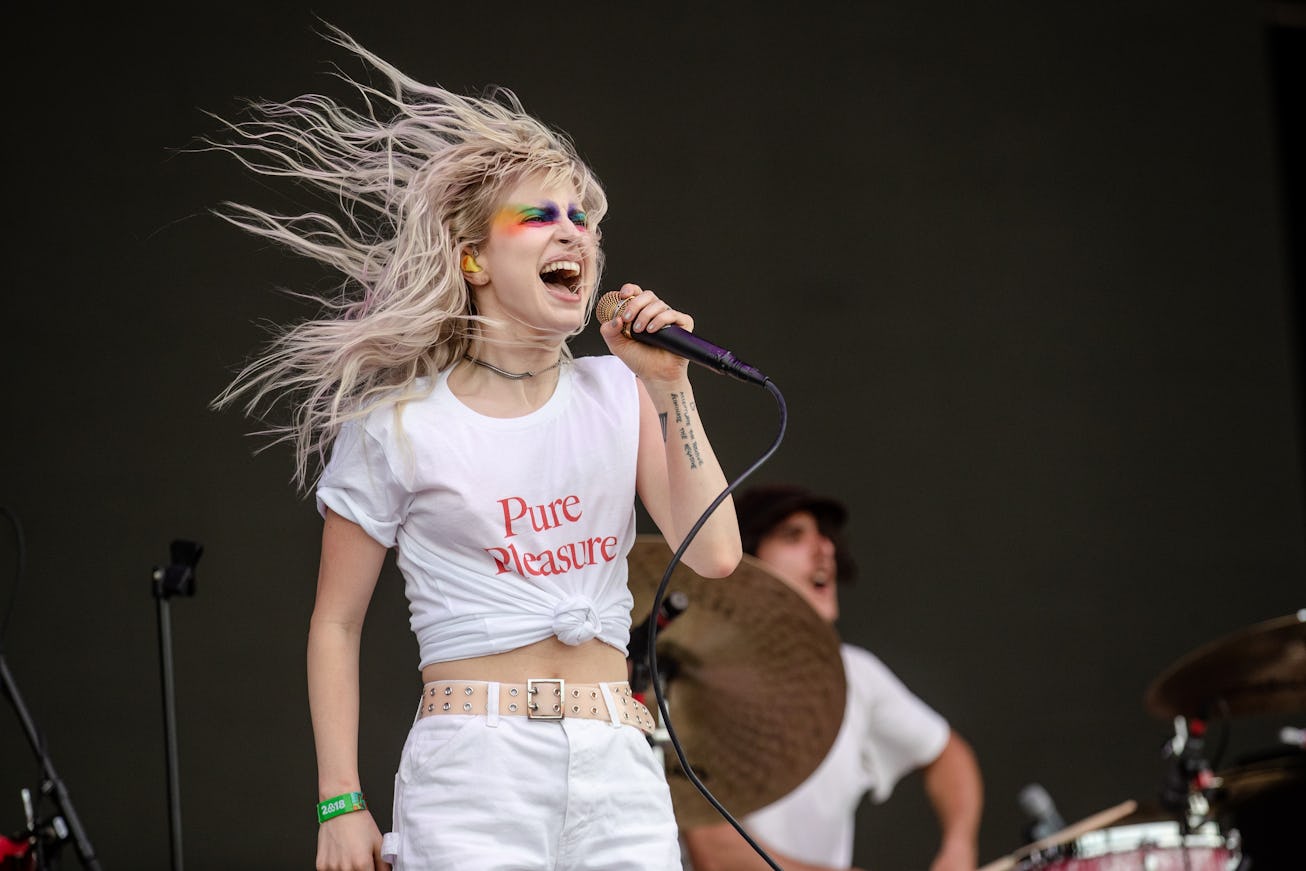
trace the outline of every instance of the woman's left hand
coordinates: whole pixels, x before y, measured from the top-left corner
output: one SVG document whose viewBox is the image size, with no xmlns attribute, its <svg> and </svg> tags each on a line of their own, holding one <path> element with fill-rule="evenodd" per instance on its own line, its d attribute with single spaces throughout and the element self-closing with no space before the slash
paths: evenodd
<svg viewBox="0 0 1306 871">
<path fill-rule="evenodd" d="M 675 310 L 653 292 L 632 284 L 624 284 L 619 292 L 620 299 L 624 301 L 618 316 L 601 325 L 601 334 L 614 355 L 618 356 L 645 383 L 673 382 L 684 378 L 688 364 L 687 360 L 655 346 L 625 336 L 622 330 L 628 328 L 631 333 L 654 332 L 670 324 L 692 332 L 693 318 L 682 312 Z"/>
</svg>

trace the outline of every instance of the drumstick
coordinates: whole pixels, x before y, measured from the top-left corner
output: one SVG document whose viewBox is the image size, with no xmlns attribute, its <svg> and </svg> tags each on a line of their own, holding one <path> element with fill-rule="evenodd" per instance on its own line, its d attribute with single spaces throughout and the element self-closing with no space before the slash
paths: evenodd
<svg viewBox="0 0 1306 871">
<path fill-rule="evenodd" d="M 1041 850 L 1073 840 L 1086 833 L 1108 825 L 1134 812 L 1137 808 L 1137 802 L 1131 799 L 1086 818 L 1058 832 L 1034 842 L 1007 856 L 998 859 L 982 867 L 977 871 L 1008 871 L 1021 859 Z"/>
</svg>

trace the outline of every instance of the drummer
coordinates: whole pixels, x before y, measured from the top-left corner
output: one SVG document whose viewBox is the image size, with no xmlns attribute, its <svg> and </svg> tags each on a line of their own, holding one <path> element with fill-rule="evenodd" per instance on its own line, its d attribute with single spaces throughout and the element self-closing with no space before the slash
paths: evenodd
<svg viewBox="0 0 1306 871">
<path fill-rule="evenodd" d="M 972 749 L 941 716 L 910 692 L 877 657 L 860 647 L 840 645 L 847 683 L 847 702 L 840 730 L 826 758 L 795 791 L 739 821 L 785 871 L 851 869 L 855 811 L 866 793 L 877 804 L 887 799 L 898 779 L 923 768 L 924 786 L 942 834 L 930 871 L 974 871 L 977 865 L 977 839 L 982 803 L 981 775 Z M 838 617 L 837 581 L 851 581 L 855 568 L 841 537 L 847 513 L 842 503 L 793 485 L 765 485 L 734 494 L 744 551 L 760 559 L 831 625 Z M 727 821 L 681 831 L 693 871 L 748 871 L 769 867 Z"/>
</svg>

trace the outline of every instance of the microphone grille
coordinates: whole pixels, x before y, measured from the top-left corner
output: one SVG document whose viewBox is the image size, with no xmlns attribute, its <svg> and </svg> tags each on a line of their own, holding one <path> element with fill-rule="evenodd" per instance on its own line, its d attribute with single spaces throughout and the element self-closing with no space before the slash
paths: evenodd
<svg viewBox="0 0 1306 871">
<path fill-rule="evenodd" d="M 611 320 L 621 308 L 624 303 L 620 298 L 619 291 L 610 291 L 603 294 L 596 303 L 595 312 L 600 323 L 605 323 Z"/>
<path fill-rule="evenodd" d="M 1017 797 L 1018 802 L 1022 810 L 1031 816 L 1037 818 L 1049 818 L 1056 813 L 1055 807 L 1049 794 L 1045 788 L 1037 783 L 1030 783 L 1021 789 Z"/>
</svg>

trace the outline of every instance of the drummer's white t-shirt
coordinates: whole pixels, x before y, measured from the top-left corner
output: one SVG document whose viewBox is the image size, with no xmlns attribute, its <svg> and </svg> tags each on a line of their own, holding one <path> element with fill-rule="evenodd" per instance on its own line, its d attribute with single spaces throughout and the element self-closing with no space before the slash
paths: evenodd
<svg viewBox="0 0 1306 871">
<path fill-rule="evenodd" d="M 741 823 L 750 833 L 780 853 L 808 863 L 841 868 L 851 867 L 856 809 L 866 792 L 878 804 L 888 798 L 898 780 L 908 773 L 937 759 L 951 734 L 947 721 L 910 691 L 877 657 L 863 649 L 845 644 L 840 647 L 848 690 L 844 718 L 830 752 L 809 778 L 788 795 L 746 817 Z"/>
</svg>

